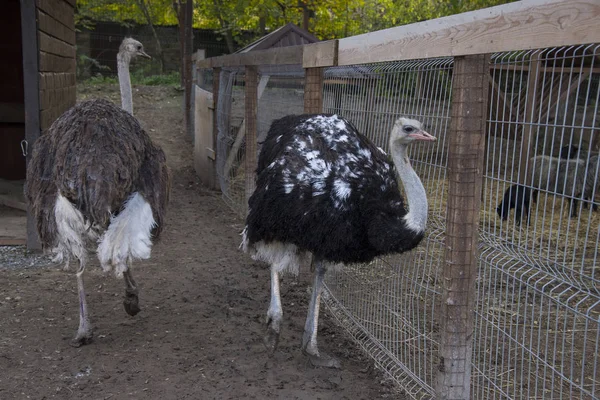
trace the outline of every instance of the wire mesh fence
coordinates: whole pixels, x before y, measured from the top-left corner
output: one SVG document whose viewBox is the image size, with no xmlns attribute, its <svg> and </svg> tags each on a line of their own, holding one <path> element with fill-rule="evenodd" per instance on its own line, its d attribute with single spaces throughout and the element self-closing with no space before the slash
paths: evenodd
<svg viewBox="0 0 600 400">
<path fill-rule="evenodd" d="M 410 156 L 414 168 L 422 179 L 428 195 L 430 210 L 428 233 L 421 246 L 412 252 L 378 259 L 367 265 L 350 265 L 329 275 L 326 280 L 329 293 L 327 303 L 336 318 L 374 359 L 378 365 L 386 370 L 411 398 L 430 398 L 434 395 L 433 384 L 435 377 L 436 356 L 439 344 L 437 314 L 440 289 L 438 282 L 439 266 L 443 262 L 445 221 L 447 131 L 449 122 L 451 83 L 453 60 L 449 58 L 346 67 L 335 67 L 327 69 L 324 80 L 324 111 L 338 113 L 354 123 L 357 129 L 387 151 L 389 135 L 394 121 L 401 115 L 420 120 L 428 131 L 437 136 L 438 141 L 434 144 L 412 146 Z"/>
<path fill-rule="evenodd" d="M 244 69 L 224 69 L 221 73 L 217 109 L 218 130 L 217 135 L 217 173 L 222 193 L 227 204 L 239 215 L 245 217 L 247 208 L 245 185 L 246 174 L 245 165 L 245 135 L 244 112 L 245 107 L 244 88 Z M 257 118 L 257 151 L 260 152 L 260 144 L 264 139 L 273 120 L 291 114 L 301 114 L 303 109 L 303 82 L 304 72 L 301 66 L 261 66 L 259 70 Z"/>
<path fill-rule="evenodd" d="M 598 110 L 600 95 L 600 70 L 597 57 L 598 45 L 493 54 L 491 60 L 484 177 L 480 215 L 479 255 L 472 364 L 473 371 L 472 398 L 481 399 L 589 399 L 600 398 L 598 358 L 600 351 L 600 296 L 597 267 L 600 233 L 598 149 L 600 145 Z M 410 158 L 427 191 L 429 204 L 428 231 L 421 245 L 410 253 L 379 258 L 367 265 L 351 265 L 329 272 L 325 300 L 333 316 L 382 369 L 388 372 L 411 399 L 434 399 L 441 338 L 441 274 L 445 256 L 446 211 L 448 200 L 447 166 L 453 68 L 453 58 L 443 58 L 326 68 L 323 88 L 324 112 L 342 115 L 386 151 L 393 122 L 401 115 L 417 119 L 439 140 L 434 144 L 412 146 Z M 219 86 L 217 163 L 220 183 L 224 198 L 241 217 L 246 211 L 243 126 L 244 110 L 243 69 L 222 69 Z M 303 112 L 303 71 L 299 66 L 271 67 L 259 67 L 257 129 L 258 148 L 274 118 Z M 203 79 L 207 87 L 213 83 L 209 71 Z"/>
<path fill-rule="evenodd" d="M 598 45 L 589 45 L 497 54 L 493 57 L 491 67 L 491 101 L 489 109 L 487 158 L 484 185 L 480 253 L 481 261 L 478 290 L 477 331 L 474 359 L 475 382 L 474 397 L 483 399 L 526 398 L 553 398 L 587 399 L 600 397 L 598 361 L 600 331 L 600 297 L 597 266 L 600 215 L 593 209 L 597 207 L 598 163 L 596 157 L 599 143 L 598 106 L 599 94 L 597 63 Z"/>
<path fill-rule="evenodd" d="M 472 397 L 481 399 L 564 398 L 596 399 L 600 396 L 597 360 L 599 351 L 600 317 L 597 265 L 600 218 L 596 211 L 598 187 L 598 101 L 597 46 L 573 47 L 495 54 L 490 65 L 490 95 L 485 176 L 481 214 L 479 275 L 477 283 L 476 330 L 474 340 Z M 326 71 L 324 89 L 325 111 L 336 112 L 351 119 L 361 131 L 385 148 L 392 121 L 401 114 L 421 120 L 440 140 L 436 146 L 417 147 L 410 156 L 414 167 L 425 184 L 430 204 L 429 229 L 422 245 L 410 254 L 384 258 L 367 265 L 353 265 L 328 276 L 329 295 L 327 301 L 335 317 L 382 368 L 386 369 L 412 399 L 433 398 L 439 342 L 439 275 L 443 261 L 447 183 L 445 174 L 447 151 L 446 136 L 450 104 L 452 59 L 440 59 L 348 67 L 334 67 Z M 544 163 L 534 162 L 545 154 Z"/>
<path fill-rule="evenodd" d="M 243 165 L 244 149 L 242 145 L 245 135 L 245 129 L 243 125 L 245 105 L 244 78 L 244 69 L 228 68 L 221 71 L 217 106 L 217 134 L 216 141 L 217 153 L 216 157 L 217 163 L 217 176 L 223 198 L 228 205 L 240 216 L 244 216 L 246 212 L 245 177 Z"/>
</svg>

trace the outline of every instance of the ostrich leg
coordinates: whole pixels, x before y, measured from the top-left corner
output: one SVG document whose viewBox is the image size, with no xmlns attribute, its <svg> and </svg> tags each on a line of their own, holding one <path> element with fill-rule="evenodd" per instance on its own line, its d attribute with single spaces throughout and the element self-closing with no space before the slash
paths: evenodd
<svg viewBox="0 0 600 400">
<path fill-rule="evenodd" d="M 131 273 L 130 264 L 129 267 L 124 270 L 123 274 L 126 286 L 125 297 L 123 303 L 125 310 L 130 316 L 134 316 L 141 311 L 138 304 L 138 290 L 135 282 Z"/>
<path fill-rule="evenodd" d="M 91 324 L 89 320 L 86 301 L 83 277 L 83 274 L 85 270 L 85 262 L 80 259 L 80 265 L 76 275 L 77 277 L 80 316 L 79 321 L 79 326 L 77 334 L 71 342 L 71 346 L 78 347 L 90 343 L 93 337 L 93 332 Z"/>
<path fill-rule="evenodd" d="M 264 338 L 264 344 L 271 355 L 277 349 L 281 327 L 282 318 L 283 314 L 280 297 L 280 292 L 279 273 L 273 265 L 271 268 L 271 296 L 270 305 L 267 314 L 267 332 Z"/>
<path fill-rule="evenodd" d="M 326 267 L 322 260 L 315 260 L 316 268 L 312 294 L 302 340 L 302 350 L 310 359 L 311 363 L 315 366 L 320 366 L 332 368 L 340 368 L 340 364 L 338 360 L 323 353 L 318 351 L 317 341 L 318 321 L 321 295 L 322 293 L 324 276 L 326 271 Z"/>
</svg>

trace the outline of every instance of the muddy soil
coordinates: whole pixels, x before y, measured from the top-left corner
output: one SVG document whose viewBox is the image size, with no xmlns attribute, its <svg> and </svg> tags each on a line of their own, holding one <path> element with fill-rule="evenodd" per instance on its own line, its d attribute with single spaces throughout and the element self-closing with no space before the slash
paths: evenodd
<svg viewBox="0 0 600 400">
<path fill-rule="evenodd" d="M 0 399 L 372 399 L 398 396 L 387 381 L 324 312 L 321 320 L 320 348 L 342 360 L 342 370 L 315 368 L 308 363 L 299 348 L 309 296 L 310 274 L 306 269 L 297 281 L 287 277 L 283 283 L 282 296 L 285 322 L 278 351 L 269 359 L 262 342 L 269 291 L 269 274 L 266 265 L 254 262 L 238 249 L 243 222 L 224 204 L 219 193 L 202 187 L 192 168 L 192 144 L 182 131 L 182 93 L 171 87 L 139 87 L 134 89 L 134 111 L 147 131 L 165 149 L 174 177 L 168 222 L 160 241 L 156 243 L 150 260 L 135 263 L 133 272 L 140 288 L 141 313 L 132 318 L 123 311 L 124 282 L 111 275 L 104 276 L 97 264 L 89 265 L 86 274 L 87 301 L 95 328 L 95 339 L 90 345 L 74 348 L 68 345 L 78 326 L 78 306 L 76 280 L 73 272 L 65 272 L 55 266 L 40 266 L 22 251 L 12 252 L 23 257 L 0 265 Z M 80 89 L 80 98 L 106 97 L 119 101 L 116 85 Z"/>
</svg>

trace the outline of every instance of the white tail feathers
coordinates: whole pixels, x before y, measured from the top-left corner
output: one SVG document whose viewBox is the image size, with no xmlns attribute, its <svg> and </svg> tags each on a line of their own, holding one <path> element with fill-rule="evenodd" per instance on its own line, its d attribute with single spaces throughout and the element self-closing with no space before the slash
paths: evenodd
<svg viewBox="0 0 600 400">
<path fill-rule="evenodd" d="M 57 246 L 51 250 L 55 254 L 54 261 L 59 262 L 65 262 L 67 266 L 72 255 L 84 264 L 87 257 L 87 245 L 89 240 L 95 240 L 97 236 L 94 233 L 85 222 L 84 218 L 81 212 L 74 207 L 65 197 L 59 194 L 56 201 L 54 213 L 57 225 Z"/>
<path fill-rule="evenodd" d="M 98 257 L 104 270 L 107 271 L 114 267 L 116 275 L 120 277 L 127 267 L 127 263 L 133 259 L 149 259 L 151 252 L 151 230 L 156 225 L 150 205 L 137 191 L 127 201 L 122 211 L 115 217 L 111 217 L 111 222 L 106 232 L 102 235 L 98 249 Z"/>
</svg>

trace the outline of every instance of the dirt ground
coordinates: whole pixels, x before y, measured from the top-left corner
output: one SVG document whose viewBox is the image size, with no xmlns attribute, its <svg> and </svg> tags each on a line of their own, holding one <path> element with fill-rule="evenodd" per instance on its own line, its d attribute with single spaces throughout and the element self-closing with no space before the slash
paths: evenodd
<svg viewBox="0 0 600 400">
<path fill-rule="evenodd" d="M 21 265 L 0 260 L 0 399 L 370 399 L 395 397 L 394 389 L 324 312 L 321 320 L 320 348 L 342 360 L 342 370 L 314 368 L 306 361 L 299 348 L 309 296 L 310 274 L 305 270 L 297 281 L 287 278 L 283 283 L 284 326 L 278 352 L 269 359 L 261 342 L 269 293 L 269 273 L 265 265 L 254 262 L 238 249 L 243 221 L 234 216 L 216 192 L 202 188 L 192 168 L 192 143 L 183 135 L 181 92 L 167 87 L 134 87 L 134 111 L 147 131 L 165 150 L 174 177 L 168 221 L 161 240 L 154 245 L 151 260 L 134 263 L 134 275 L 140 288 L 141 313 L 132 318 L 123 311 L 124 283 L 111 276 L 104 276 L 97 264 L 90 265 L 86 273 L 87 298 L 96 336 L 92 344 L 78 348 L 68 345 L 78 326 L 78 304 L 75 274 L 55 267 L 41 267 L 28 261 L 30 257 L 17 249 L 23 260 Z M 117 86 L 81 89 L 81 97 L 108 97 L 118 100 Z"/>
</svg>

